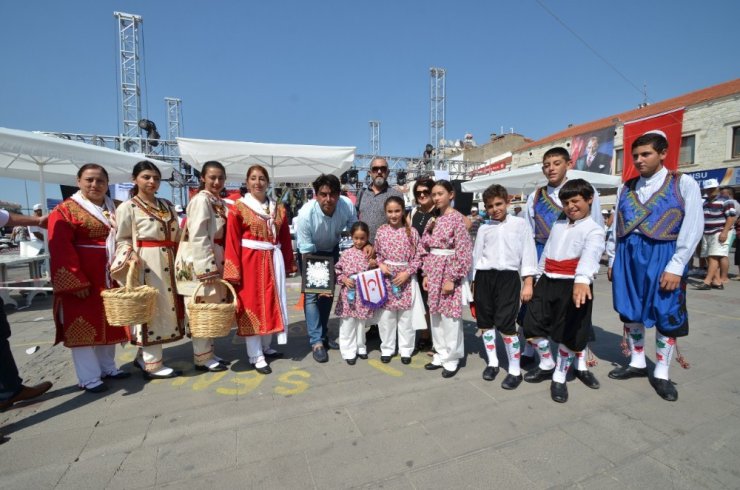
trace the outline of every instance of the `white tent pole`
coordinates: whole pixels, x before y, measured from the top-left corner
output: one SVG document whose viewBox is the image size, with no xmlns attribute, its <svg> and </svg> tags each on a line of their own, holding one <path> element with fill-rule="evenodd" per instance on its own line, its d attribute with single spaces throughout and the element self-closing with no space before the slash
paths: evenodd
<svg viewBox="0 0 740 490">
<path fill-rule="evenodd" d="M 46 200 L 45 186 L 44 171 L 44 163 L 39 163 L 40 196 L 41 196 L 42 213 L 48 216 L 48 212 Z M 47 232 L 43 233 L 44 239 L 44 253 L 49 254 L 48 233 L 48 229 Z M 49 262 L 49 258 L 44 261 L 45 270 L 50 272 Z"/>
</svg>

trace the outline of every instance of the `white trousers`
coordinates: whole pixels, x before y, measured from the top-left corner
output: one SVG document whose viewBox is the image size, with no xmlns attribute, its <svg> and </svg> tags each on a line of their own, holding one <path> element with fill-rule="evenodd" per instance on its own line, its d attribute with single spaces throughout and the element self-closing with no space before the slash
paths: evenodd
<svg viewBox="0 0 740 490">
<path fill-rule="evenodd" d="M 340 351 L 343 359 L 353 359 L 359 354 L 367 354 L 365 342 L 365 328 L 366 320 L 353 318 L 342 318 L 340 323 L 339 334 L 339 339 Z"/>
<path fill-rule="evenodd" d="M 144 369 L 148 372 L 152 373 L 160 370 L 164 367 L 163 360 L 163 348 L 162 344 L 144 346 L 140 347 L 141 357 L 144 363 Z"/>
<path fill-rule="evenodd" d="M 78 379 L 78 385 L 83 388 L 94 387 L 100 384 L 102 376 L 116 374 L 118 370 L 115 363 L 115 344 L 113 345 L 103 345 L 79 347 L 75 347 L 71 348 L 72 357 Z"/>
<path fill-rule="evenodd" d="M 441 365 L 448 371 L 453 371 L 457 369 L 459 360 L 464 356 L 464 348 L 463 325 L 461 318 L 452 318 L 437 314 L 430 315 L 432 337 L 434 348 L 436 352 L 432 360 L 432 364 Z"/>
<path fill-rule="evenodd" d="M 264 353 L 271 345 L 273 334 L 268 334 L 264 335 L 259 335 L 249 336 L 245 338 L 248 357 L 251 364 L 256 364 L 261 362 L 265 362 Z"/>
<path fill-rule="evenodd" d="M 212 338 L 192 338 L 192 343 L 194 358 L 194 364 L 197 366 L 201 366 L 205 365 L 214 358 L 214 342 Z"/>
<path fill-rule="evenodd" d="M 398 350 L 401 357 L 411 357 L 415 346 L 415 331 L 412 322 L 412 309 L 394 311 L 382 309 L 380 313 L 378 324 L 379 333 L 381 341 L 381 355 L 386 356 L 392 356 L 396 350 L 396 337 L 398 337 Z"/>
</svg>

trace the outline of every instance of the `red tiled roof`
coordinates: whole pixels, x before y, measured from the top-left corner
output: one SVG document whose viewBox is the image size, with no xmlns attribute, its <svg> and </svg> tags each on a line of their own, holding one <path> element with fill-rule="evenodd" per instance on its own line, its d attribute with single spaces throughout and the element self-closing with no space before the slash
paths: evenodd
<svg viewBox="0 0 740 490">
<path fill-rule="evenodd" d="M 530 148 L 537 147 L 555 141 L 604 128 L 617 124 L 658 114 L 682 107 L 687 107 L 711 100 L 735 94 L 740 92 L 740 78 L 734 80 L 692 92 L 673 98 L 651 104 L 645 107 L 632 110 L 586 123 L 570 127 L 541 139 L 517 148 L 514 152 L 518 152 Z"/>
</svg>

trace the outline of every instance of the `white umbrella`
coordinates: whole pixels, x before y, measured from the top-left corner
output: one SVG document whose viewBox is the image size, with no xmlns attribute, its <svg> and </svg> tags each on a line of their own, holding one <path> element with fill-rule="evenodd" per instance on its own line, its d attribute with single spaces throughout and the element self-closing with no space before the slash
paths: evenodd
<svg viewBox="0 0 740 490">
<path fill-rule="evenodd" d="M 498 172 L 475 178 L 467 182 L 463 182 L 461 186 L 464 192 L 479 192 L 483 191 L 492 184 L 498 184 L 504 186 L 510 194 L 518 194 L 545 184 L 546 180 L 540 165 L 531 166 L 509 171 Z M 621 182 L 621 178 L 617 176 L 574 170 L 567 170 L 568 179 L 584 179 L 596 188 L 611 188 L 618 187 Z"/>
<path fill-rule="evenodd" d="M 45 182 L 69 185 L 75 185 L 79 168 L 88 163 L 95 163 L 104 167 L 109 175 L 111 183 L 131 182 L 131 172 L 137 162 L 147 160 L 157 165 L 163 173 L 172 169 L 171 164 L 136 153 L 128 153 L 76 141 L 72 141 L 45 134 L 4 128 L 0 128 L 0 177 L 5 177 L 40 181 L 41 204 L 46 210 Z"/>
<path fill-rule="evenodd" d="M 323 173 L 338 175 L 346 171 L 352 166 L 356 147 L 317 146 L 311 145 L 280 144 L 177 138 L 181 158 L 198 171 L 206 161 L 215 160 L 223 164 L 231 181 L 243 181 L 250 166 L 257 164 L 264 166 L 268 171 L 272 182 L 293 182 L 297 183 L 310 182 Z"/>
</svg>

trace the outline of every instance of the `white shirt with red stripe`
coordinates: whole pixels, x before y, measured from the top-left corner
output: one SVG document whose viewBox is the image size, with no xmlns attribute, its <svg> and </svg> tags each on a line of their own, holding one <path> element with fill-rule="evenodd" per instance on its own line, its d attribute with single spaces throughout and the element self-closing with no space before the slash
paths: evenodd
<svg viewBox="0 0 740 490">
<path fill-rule="evenodd" d="M 574 283 L 592 284 L 600 266 L 600 261 L 605 248 L 605 232 L 602 226 L 596 223 L 590 216 L 572 223 L 567 220 L 557 220 L 551 230 L 550 236 L 545 245 L 538 268 L 539 275 L 544 274 L 553 279 L 574 279 Z"/>
</svg>

